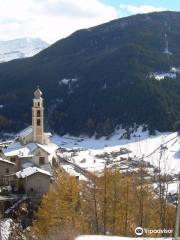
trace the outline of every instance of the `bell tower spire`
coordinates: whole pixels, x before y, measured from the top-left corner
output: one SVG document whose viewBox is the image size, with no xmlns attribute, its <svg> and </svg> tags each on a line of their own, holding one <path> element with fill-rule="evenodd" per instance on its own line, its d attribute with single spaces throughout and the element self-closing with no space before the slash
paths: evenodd
<svg viewBox="0 0 180 240">
<path fill-rule="evenodd" d="M 32 110 L 32 126 L 33 142 L 40 143 L 40 144 L 44 144 L 45 139 L 44 138 L 44 111 L 43 102 L 42 93 L 38 86 L 36 90 L 34 93 L 33 105 Z"/>
</svg>

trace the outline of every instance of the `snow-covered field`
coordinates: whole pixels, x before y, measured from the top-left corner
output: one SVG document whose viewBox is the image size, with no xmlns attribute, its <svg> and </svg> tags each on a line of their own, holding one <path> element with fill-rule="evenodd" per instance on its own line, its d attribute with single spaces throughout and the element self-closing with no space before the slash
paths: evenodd
<svg viewBox="0 0 180 240">
<path fill-rule="evenodd" d="M 142 132 L 140 127 L 138 131 L 132 134 L 130 140 L 121 138 L 125 130 L 120 130 L 115 133 L 111 138 L 107 139 L 103 137 L 99 139 L 83 137 L 75 137 L 67 136 L 60 137 L 56 135 L 52 137 L 52 141 L 62 148 L 69 150 L 68 152 L 62 152 L 63 155 L 70 158 L 73 162 L 79 165 L 83 168 L 91 171 L 95 171 L 103 169 L 105 164 L 104 157 L 98 156 L 105 153 L 109 154 L 109 158 L 111 158 L 110 153 L 116 153 L 121 150 L 125 149 L 129 151 L 128 153 L 120 153 L 112 156 L 112 160 L 121 162 L 124 159 L 129 157 L 135 160 L 139 161 L 140 158 L 156 167 L 160 166 L 163 171 L 170 174 L 178 174 L 180 171 L 180 136 L 178 136 L 178 133 L 157 133 L 156 136 L 149 136 L 148 132 Z M 72 154 L 71 150 L 75 150 L 75 154 Z"/>
<path fill-rule="evenodd" d="M 173 177 L 173 181 L 169 183 L 168 190 L 171 194 L 177 193 L 177 174 L 180 173 L 180 137 L 177 132 L 173 133 L 169 132 L 163 133 L 156 132 L 156 136 L 149 136 L 148 131 L 143 132 L 141 126 L 137 131 L 132 133 L 129 140 L 122 137 L 126 130 L 118 130 L 108 139 L 104 137 L 97 139 L 94 137 L 90 138 L 86 137 L 74 137 L 66 135 L 62 137 L 56 136 L 58 135 L 53 136 L 52 141 L 62 148 L 60 150 L 60 155 L 85 170 L 96 172 L 103 170 L 107 161 L 109 166 L 116 166 L 123 172 L 130 172 L 137 171 L 141 159 L 147 166 L 147 170 L 150 176 L 154 176 L 154 171 L 160 167 L 162 173 L 167 173 Z M 65 170 L 71 174 L 75 173 L 73 167 L 68 165 L 64 165 Z"/>
</svg>

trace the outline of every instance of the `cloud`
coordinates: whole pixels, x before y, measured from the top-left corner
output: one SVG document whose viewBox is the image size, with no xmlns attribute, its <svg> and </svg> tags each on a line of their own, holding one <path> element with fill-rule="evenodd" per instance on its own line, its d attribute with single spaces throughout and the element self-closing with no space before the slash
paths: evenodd
<svg viewBox="0 0 180 240">
<path fill-rule="evenodd" d="M 104 5 L 104 4 L 99 1 L 95 0 L 88 1 L 80 0 L 77 1 L 73 0 L 39 0 L 35 10 L 39 13 L 48 14 L 46 15 L 60 16 L 58 15 L 64 16 L 82 18 L 88 18 L 105 17 L 105 13 L 106 14 L 111 16 L 115 14 L 116 16 L 116 10 L 111 6 Z"/>
<path fill-rule="evenodd" d="M 120 15 L 121 13 L 122 15 L 125 11 L 126 15 L 127 13 L 132 14 L 144 13 L 157 12 L 167 10 L 161 7 L 157 7 L 149 5 L 138 5 L 140 6 L 135 5 L 131 5 L 121 4 L 119 8 Z"/>
<path fill-rule="evenodd" d="M 53 42 L 61 38 L 65 37 L 78 29 L 91 27 L 111 20 L 117 18 L 118 14 L 116 9 L 110 5 L 104 4 L 99 0 L 92 0 L 88 1 L 82 0 L 5 0 L 0 0 L 0 14 L 1 18 L 0 23 L 0 39 L 4 40 L 19 37 L 29 36 L 30 37 L 39 37 L 49 42 Z"/>
</svg>

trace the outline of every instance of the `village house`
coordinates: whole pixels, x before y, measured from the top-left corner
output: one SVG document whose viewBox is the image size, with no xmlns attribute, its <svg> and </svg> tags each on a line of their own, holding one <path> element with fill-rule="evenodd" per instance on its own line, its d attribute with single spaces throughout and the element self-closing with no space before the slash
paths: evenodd
<svg viewBox="0 0 180 240">
<path fill-rule="evenodd" d="M 3 185 L 4 183 L 4 177 L 13 173 L 16 171 L 16 167 L 15 163 L 13 163 L 7 160 L 0 158 L 0 185 Z"/>
<path fill-rule="evenodd" d="M 23 170 L 16 173 L 16 177 L 18 180 L 18 184 L 19 188 L 23 188 L 20 190 L 22 190 L 26 193 L 32 193 L 30 194 L 36 193 L 41 194 L 46 193 L 49 189 L 49 188 L 51 181 L 51 175 L 49 172 L 36 167 L 28 167 L 24 169 Z"/>
<path fill-rule="evenodd" d="M 10 161 L 0 158 L 0 176 L 7 175 L 15 172 L 16 168 L 15 164 Z"/>
</svg>

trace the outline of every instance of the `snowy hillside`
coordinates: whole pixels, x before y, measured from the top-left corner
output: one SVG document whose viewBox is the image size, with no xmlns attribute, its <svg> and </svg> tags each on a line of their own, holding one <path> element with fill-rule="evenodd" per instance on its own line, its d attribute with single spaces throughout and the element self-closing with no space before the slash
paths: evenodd
<svg viewBox="0 0 180 240">
<path fill-rule="evenodd" d="M 106 158 L 109 158 L 109 160 L 123 162 L 123 158 L 127 158 L 129 157 L 135 161 L 136 160 L 143 158 L 144 161 L 149 162 L 153 166 L 158 167 L 160 159 L 161 157 L 161 166 L 162 170 L 171 174 L 176 174 L 180 172 L 180 138 L 177 133 L 157 133 L 156 136 L 149 136 L 148 132 L 142 132 L 140 127 L 138 131 L 132 134 L 130 140 L 122 138 L 124 130 L 120 130 L 115 133 L 111 138 L 107 139 L 104 137 L 99 139 L 82 137 L 79 138 L 68 136 L 67 135 L 62 137 L 54 136 L 52 141 L 56 143 L 61 147 L 67 149 L 72 149 L 77 151 L 74 157 L 71 153 L 71 160 L 78 164 L 83 168 L 89 170 L 101 170 L 104 166 L 104 161 L 105 157 L 100 158 L 102 154 L 106 153 Z M 111 157 L 111 153 L 119 153 L 114 156 Z M 124 166 L 125 171 L 131 169 Z M 69 156 L 65 151 L 64 156 Z"/>
<path fill-rule="evenodd" d="M 170 174 L 169 175 L 172 180 L 169 182 L 168 191 L 173 194 L 177 192 L 177 175 L 180 171 L 180 136 L 176 133 L 161 133 L 157 132 L 155 136 L 149 136 L 148 131 L 143 132 L 141 126 L 137 131 L 132 133 L 129 140 L 124 138 L 125 130 L 117 130 L 111 138 L 107 139 L 104 137 L 99 139 L 83 137 L 76 138 L 67 135 L 62 137 L 54 136 L 52 140 L 58 145 L 60 146 L 59 154 L 62 157 L 86 170 L 95 172 L 102 171 L 107 163 L 107 166 L 116 166 L 123 172 L 128 173 L 137 172 L 142 162 L 147 171 L 149 177 L 153 177 L 158 171 L 159 166 L 162 173 Z M 75 170 L 73 169 L 73 165 L 66 165 L 65 163 L 64 168 L 71 174 L 75 174 Z M 80 177 L 84 177 L 80 175 Z"/>
<path fill-rule="evenodd" d="M 38 38 L 18 38 L 20 39 L 16 39 L 7 41 L 0 41 L 0 62 L 6 62 L 15 59 L 21 58 L 30 57 L 38 53 L 44 49 L 48 47 L 48 44 L 42 40 Z"/>
</svg>

